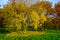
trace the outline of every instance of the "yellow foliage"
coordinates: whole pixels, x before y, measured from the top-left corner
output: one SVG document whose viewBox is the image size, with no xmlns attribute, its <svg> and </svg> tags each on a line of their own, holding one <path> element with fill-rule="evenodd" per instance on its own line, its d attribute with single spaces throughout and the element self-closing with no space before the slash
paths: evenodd
<svg viewBox="0 0 60 40">
<path fill-rule="evenodd" d="M 30 7 L 31 9 L 28 8 L 25 4 L 16 4 L 16 3 L 11 3 L 11 4 L 7 5 L 4 7 L 4 16 L 3 17 L 4 17 L 4 21 L 3 24 L 5 24 L 6 27 L 13 27 L 13 28 L 17 28 L 18 29 L 22 27 L 24 28 L 26 28 L 27 25 L 29 24 L 29 25 L 34 26 L 35 29 L 37 29 L 38 28 L 38 26 L 40 27 L 40 26 L 42 26 L 43 23 L 46 21 L 47 21 L 47 18 L 46 15 L 44 14 L 46 11 L 45 11 L 45 6 L 46 4 L 44 4 L 45 2 L 38 3 L 34 5 L 32 7 Z M 42 4 L 42 5 L 41 5 Z M 44 4 L 44 5 L 43 4 Z M 28 23 L 29 22 L 29 23 Z"/>
<path fill-rule="evenodd" d="M 40 17 L 41 20 L 43 21 L 47 21 L 47 19 L 46 15 L 42 13 Z"/>
<path fill-rule="evenodd" d="M 39 23 L 39 16 L 37 12 L 33 11 L 32 11 L 30 15 L 30 19 L 32 20 L 29 20 L 33 23 L 31 24 L 34 25 L 34 26 L 37 30 L 37 27 Z"/>
<path fill-rule="evenodd" d="M 9 33 L 5 36 L 8 37 L 14 37 L 19 35 L 19 33 L 15 32 L 11 32 L 13 33 Z"/>
</svg>

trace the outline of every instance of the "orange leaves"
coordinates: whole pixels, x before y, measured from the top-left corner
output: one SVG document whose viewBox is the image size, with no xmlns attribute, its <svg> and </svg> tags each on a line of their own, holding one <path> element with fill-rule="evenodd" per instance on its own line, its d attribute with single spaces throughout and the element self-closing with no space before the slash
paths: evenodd
<svg viewBox="0 0 60 40">
<path fill-rule="evenodd" d="M 55 24 L 56 22 L 56 27 L 60 27 L 60 2 L 59 2 L 55 4 L 55 9 L 58 17 L 57 17 L 55 21 L 56 21 Z"/>
<path fill-rule="evenodd" d="M 58 18 L 55 20 L 55 24 L 57 28 L 58 26 L 60 29 L 60 18 Z"/>
<path fill-rule="evenodd" d="M 57 25 L 60 26 L 59 23 L 60 25 L 60 2 L 58 2 L 57 4 L 56 2 L 55 8 L 57 15 L 58 16 L 56 20 Z"/>
<path fill-rule="evenodd" d="M 46 8 L 47 9 L 51 7 L 51 3 L 50 2 L 46 2 L 42 1 L 36 4 L 33 4 L 32 7 L 35 6 L 33 7 L 40 8 Z"/>
<path fill-rule="evenodd" d="M 55 4 L 55 9 L 57 13 L 60 12 L 60 2 L 59 2 Z"/>
<path fill-rule="evenodd" d="M 50 8 L 49 12 L 54 14 L 55 12 L 56 14 L 56 10 L 54 8 Z"/>
</svg>

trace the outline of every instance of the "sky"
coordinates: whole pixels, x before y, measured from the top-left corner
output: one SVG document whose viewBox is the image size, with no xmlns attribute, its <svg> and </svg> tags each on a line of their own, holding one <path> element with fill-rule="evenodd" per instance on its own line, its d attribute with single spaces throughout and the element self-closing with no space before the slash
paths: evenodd
<svg viewBox="0 0 60 40">
<path fill-rule="evenodd" d="M 4 7 L 2 6 L 6 4 L 8 0 L 0 0 L 0 6 L 1 8 Z"/>
<path fill-rule="evenodd" d="M 3 8 L 3 5 L 7 4 L 8 0 L 0 0 L 0 8 Z M 54 7 L 54 4 L 60 1 L 60 0 L 48 0 L 46 1 L 52 2 L 52 6 Z"/>
<path fill-rule="evenodd" d="M 52 6 L 54 7 L 54 4 L 58 2 L 60 2 L 60 0 L 48 0 L 46 1 L 52 2 Z"/>
</svg>

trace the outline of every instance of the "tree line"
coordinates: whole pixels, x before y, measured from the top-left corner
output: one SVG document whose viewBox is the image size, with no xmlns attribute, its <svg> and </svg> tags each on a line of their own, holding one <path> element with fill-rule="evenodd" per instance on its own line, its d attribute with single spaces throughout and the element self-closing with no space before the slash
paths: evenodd
<svg viewBox="0 0 60 40">
<path fill-rule="evenodd" d="M 9 30 L 16 30 L 14 31 L 21 30 L 25 30 L 26 32 L 27 29 L 30 30 L 28 29 L 32 30 L 41 30 L 45 28 L 58 28 L 56 29 L 60 28 L 60 2 L 56 3 L 53 9 L 52 7 L 52 3 L 47 1 L 43 1 L 37 2 L 38 3 L 31 5 L 29 8 L 26 4 L 22 3 L 17 3 L 13 1 L 12 3 L 9 3 L 3 6 L 5 7 L 1 8 L 0 9 L 0 28 L 7 28 Z M 49 16 L 50 16 L 50 17 L 49 18 Z M 33 29 L 31 29 L 31 28 L 32 28 Z"/>
</svg>

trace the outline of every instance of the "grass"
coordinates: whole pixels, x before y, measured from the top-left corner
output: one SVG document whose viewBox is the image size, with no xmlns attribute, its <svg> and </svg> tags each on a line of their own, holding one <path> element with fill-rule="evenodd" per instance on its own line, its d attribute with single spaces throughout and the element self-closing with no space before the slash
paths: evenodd
<svg viewBox="0 0 60 40">
<path fill-rule="evenodd" d="M 35 31 L 37 32 L 33 31 L 27 31 L 26 33 L 18 32 L 5 33 L 1 33 L 0 31 L 0 40 L 60 40 L 60 31 L 42 31 L 44 32 L 40 31 L 39 32 Z"/>
</svg>

